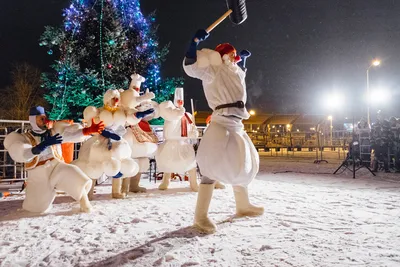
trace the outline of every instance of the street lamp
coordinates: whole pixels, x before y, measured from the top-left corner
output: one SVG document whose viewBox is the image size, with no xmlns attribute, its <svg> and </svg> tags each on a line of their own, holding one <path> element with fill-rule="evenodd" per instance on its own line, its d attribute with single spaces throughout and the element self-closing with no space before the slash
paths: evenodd
<svg viewBox="0 0 400 267">
<path fill-rule="evenodd" d="M 256 114 L 254 110 L 250 110 L 249 113 L 252 117 L 253 116 Z M 252 123 L 250 123 L 250 131 L 254 130 L 252 128 Z"/>
<path fill-rule="evenodd" d="M 287 124 L 286 126 L 288 134 L 289 132 L 289 136 L 290 148 L 294 147 L 293 146 L 291 133 L 291 129 L 292 125 L 290 124 Z"/>
<path fill-rule="evenodd" d="M 332 142 L 333 128 L 333 123 L 332 125 L 333 118 L 332 116 L 328 116 L 328 120 L 330 120 L 330 143 L 331 147 L 333 145 Z"/>
<path fill-rule="evenodd" d="M 380 65 L 381 63 L 381 61 L 377 59 L 375 59 L 375 61 L 374 59 L 369 67 L 368 67 L 366 72 L 367 76 L 367 121 L 369 126 L 370 124 L 370 100 L 371 102 L 370 96 L 369 79 L 369 69 L 372 67 L 376 67 Z"/>
</svg>

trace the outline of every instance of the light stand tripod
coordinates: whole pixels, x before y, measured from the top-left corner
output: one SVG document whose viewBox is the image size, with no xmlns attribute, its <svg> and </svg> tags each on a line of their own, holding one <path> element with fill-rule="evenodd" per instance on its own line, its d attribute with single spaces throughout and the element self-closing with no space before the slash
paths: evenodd
<svg viewBox="0 0 400 267">
<path fill-rule="evenodd" d="M 370 173 L 374 176 L 376 176 L 374 172 L 367 166 L 362 162 L 362 159 L 359 152 L 358 154 L 359 154 L 357 158 L 358 160 L 358 165 L 356 169 L 356 156 L 355 150 L 356 146 L 360 146 L 359 141 L 355 141 L 356 137 L 355 133 L 354 116 L 354 110 L 352 110 L 353 117 L 352 126 L 352 140 L 350 144 L 349 142 L 349 153 L 348 153 L 346 158 L 342 163 L 335 171 L 333 174 L 335 174 L 343 167 L 353 172 L 353 179 L 355 179 L 355 174 L 359 169 L 364 168 L 368 169 Z M 352 171 L 349 167 L 349 162 L 347 162 L 351 159 L 352 161 Z"/>
</svg>

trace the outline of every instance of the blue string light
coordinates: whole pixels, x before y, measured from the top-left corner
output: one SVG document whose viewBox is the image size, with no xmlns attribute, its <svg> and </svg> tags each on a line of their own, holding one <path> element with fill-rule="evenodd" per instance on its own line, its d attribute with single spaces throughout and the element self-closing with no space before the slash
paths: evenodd
<svg viewBox="0 0 400 267">
<path fill-rule="evenodd" d="M 142 47 L 136 47 L 137 52 L 132 54 L 148 54 L 147 62 L 152 66 L 148 70 L 148 76 L 144 85 L 155 85 L 155 82 L 160 80 L 159 71 L 157 71 L 160 64 L 157 55 L 157 49 L 158 44 L 151 37 L 151 32 L 152 30 L 150 22 L 154 22 L 155 18 L 152 16 L 147 19 L 141 11 L 139 0 L 108 0 L 108 3 L 112 4 L 121 20 L 124 28 L 138 30 L 143 43 Z M 71 5 L 66 9 L 64 11 L 65 20 L 64 21 L 64 27 L 66 31 L 73 31 L 73 33 L 80 31 L 81 24 L 80 23 L 83 19 L 84 14 L 83 10 L 87 9 L 94 5 L 96 1 L 90 0 L 73 0 Z M 101 74 L 104 82 L 104 71 L 102 35 L 102 20 L 104 0 L 101 0 L 102 8 L 100 18 L 100 48 Z"/>
</svg>

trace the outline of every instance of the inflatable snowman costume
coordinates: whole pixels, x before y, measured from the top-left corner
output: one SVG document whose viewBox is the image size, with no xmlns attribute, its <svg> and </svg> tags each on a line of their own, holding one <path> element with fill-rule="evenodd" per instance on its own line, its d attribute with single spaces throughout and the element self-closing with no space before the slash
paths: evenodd
<svg viewBox="0 0 400 267">
<path fill-rule="evenodd" d="M 81 169 L 76 166 L 64 163 L 61 148 L 61 142 L 74 143 L 81 142 L 85 139 L 85 135 L 97 133 L 101 131 L 101 124 L 94 124 L 88 128 L 83 129 L 80 124 L 72 124 L 62 121 L 54 122 L 52 128 L 48 130 L 49 121 L 48 121 L 43 107 L 31 107 L 29 119 L 32 129 L 24 133 L 14 132 L 7 135 L 4 141 L 4 145 L 11 157 L 14 161 L 24 163 L 28 176 L 26 188 L 26 195 L 22 206 L 26 210 L 32 212 L 45 212 L 51 209 L 53 201 L 56 195 L 56 190 L 64 191 L 76 200 L 80 202 L 81 211 L 88 212 L 92 209 L 88 199 L 87 194 L 91 187 L 92 181 Z"/>
<path fill-rule="evenodd" d="M 103 100 L 104 106 L 100 108 L 92 106 L 86 107 L 83 113 L 84 119 L 89 125 L 101 121 L 105 124 L 105 130 L 99 135 L 93 136 L 83 143 L 79 152 L 78 159 L 71 163 L 80 167 L 88 176 L 94 180 L 100 177 L 103 173 L 112 177 L 112 198 L 125 198 L 128 192 L 128 188 L 124 187 L 125 178 L 136 175 L 139 170 L 139 166 L 131 157 L 132 152 L 128 142 L 121 137 L 126 133 L 125 126 L 128 121 L 135 120 L 134 111 L 124 110 L 120 105 L 120 92 L 124 90 L 108 90 L 104 95 Z M 93 187 L 90 196 L 92 198 Z"/>
<path fill-rule="evenodd" d="M 198 30 L 192 40 L 183 62 L 183 67 L 187 75 L 201 80 L 209 107 L 213 110 L 211 122 L 200 143 L 197 154 L 197 160 L 202 176 L 197 202 L 194 221 L 194 226 L 202 232 L 211 233 L 216 232 L 216 225 L 208 218 L 208 211 L 213 192 L 215 181 L 220 181 L 232 185 L 235 197 L 237 216 L 258 216 L 264 213 L 264 208 L 252 205 L 249 200 L 247 187 L 259 171 L 259 156 L 244 128 L 242 120 L 250 117 L 245 106 L 247 94 L 245 80 L 246 73 L 245 64 L 245 59 L 251 55 L 247 50 L 242 50 L 239 57 L 236 53 L 236 49 L 231 45 L 226 43 L 217 46 L 215 50 L 205 49 L 197 51 L 198 42 L 206 39 L 210 35 L 204 30 Z"/>
<path fill-rule="evenodd" d="M 156 154 L 157 170 L 164 173 L 162 182 L 159 187 L 160 190 L 165 190 L 168 188 L 172 173 L 178 173 L 182 174 L 189 173 L 190 188 L 194 191 L 198 192 L 197 175 L 197 167 L 194 148 L 189 139 L 198 139 L 198 134 L 197 127 L 195 126 L 192 115 L 186 112 L 183 106 L 183 88 L 177 88 L 175 92 L 174 103 L 170 101 L 165 101 L 159 104 L 159 115 L 165 120 L 163 130 L 164 141 L 159 147 Z"/>
<path fill-rule="evenodd" d="M 130 145 L 132 152 L 131 156 L 139 165 L 139 172 L 134 176 L 130 178 L 130 182 L 129 191 L 135 193 L 142 192 L 146 192 L 146 188 L 139 186 L 141 174 L 149 169 L 149 158 L 154 156 L 158 146 L 158 138 L 153 131 L 148 122 L 148 120 L 158 117 L 158 104 L 151 100 L 156 96 L 151 92 L 146 91 L 141 97 L 140 92 L 141 83 L 146 79 L 138 74 L 133 74 L 129 89 L 125 91 L 121 94 L 121 102 L 123 107 L 127 109 L 135 109 L 142 114 L 141 119 L 136 121 L 132 121 L 127 129 L 126 133 L 123 137 Z"/>
</svg>

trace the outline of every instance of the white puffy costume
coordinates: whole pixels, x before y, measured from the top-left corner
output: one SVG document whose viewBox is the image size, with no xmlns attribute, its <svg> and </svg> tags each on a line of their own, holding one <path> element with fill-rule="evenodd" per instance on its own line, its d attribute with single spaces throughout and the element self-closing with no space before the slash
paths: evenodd
<svg viewBox="0 0 400 267">
<path fill-rule="evenodd" d="M 129 191 L 135 193 L 142 192 L 146 192 L 146 188 L 139 186 L 141 174 L 149 169 L 149 158 L 155 155 L 158 145 L 158 139 L 152 130 L 147 120 L 157 117 L 158 104 L 151 100 L 155 97 L 154 93 L 147 91 L 142 95 L 139 94 L 141 84 L 146 79 L 138 74 L 133 74 L 131 77 L 131 81 L 129 89 L 121 93 L 121 106 L 128 110 L 137 110 L 136 116 L 144 111 L 143 118 L 132 121 L 130 121 L 129 125 L 126 129 L 126 133 L 123 137 L 129 144 L 132 151 L 131 156 L 139 165 L 139 172 L 134 176 L 130 178 Z"/>
<path fill-rule="evenodd" d="M 82 126 L 78 124 L 72 124 L 60 121 L 54 123 L 52 129 L 48 130 L 38 127 L 36 123 L 36 116 L 45 116 L 43 107 L 36 107 L 31 109 L 30 122 L 33 129 L 23 133 L 13 132 L 7 135 L 4 141 L 4 145 L 13 160 L 17 162 L 25 163 L 25 167 L 28 175 L 26 189 L 26 195 L 22 206 L 26 210 L 32 212 L 45 212 L 51 209 L 53 201 L 56 195 L 56 190 L 64 191 L 77 201 L 80 201 L 81 211 L 89 212 L 92 208 L 87 197 L 87 193 L 90 189 L 92 182 L 90 178 L 76 166 L 64 163 L 62 156 L 61 142 L 72 143 L 81 142 L 85 139 Z M 35 147 L 39 147 L 47 138 L 54 138 L 58 134 L 61 136 L 58 143 L 53 145 L 45 146 L 37 152 L 33 152 Z M 41 111 L 36 114 L 33 112 L 35 109 Z"/>
<path fill-rule="evenodd" d="M 259 156 L 250 139 L 244 130 L 243 119 L 249 119 L 249 114 L 245 108 L 246 98 L 245 73 L 229 55 L 233 53 L 232 57 L 236 57 L 236 50 L 228 44 L 224 44 L 222 51 L 226 51 L 226 53 L 217 52 L 209 49 L 203 49 L 197 52 L 197 58 L 185 59 L 183 67 L 188 76 L 202 80 L 205 95 L 209 106 L 213 111 L 210 125 L 201 140 L 196 157 L 202 178 L 195 213 L 194 226 L 203 232 L 210 233 L 216 231 L 216 226 L 208 217 L 208 210 L 213 191 L 212 183 L 218 181 L 233 185 L 236 203 L 236 216 L 254 216 L 261 215 L 265 209 L 251 205 L 248 198 L 247 185 L 254 179 L 259 169 Z"/>
<path fill-rule="evenodd" d="M 134 120 L 134 116 L 131 111 L 126 111 L 119 106 L 120 98 L 120 90 L 108 90 L 103 97 L 104 106 L 100 108 L 92 106 L 86 107 L 83 113 L 84 119 L 90 127 L 93 118 L 95 123 L 101 121 L 105 124 L 105 129 L 101 135 L 94 135 L 82 144 L 79 152 L 78 159 L 71 163 L 78 166 L 91 178 L 95 180 L 100 177 L 103 173 L 109 176 L 113 177 L 112 182 L 112 198 L 125 198 L 128 192 L 127 188 L 123 186 L 123 181 L 127 177 L 136 175 L 139 170 L 139 166 L 131 157 L 132 152 L 128 142 L 121 137 L 126 133 L 125 126 L 128 120 Z M 105 133 L 111 133 L 112 137 L 105 135 Z"/>
<path fill-rule="evenodd" d="M 171 177 L 171 173 L 185 174 L 187 171 L 189 175 L 190 188 L 196 192 L 198 191 L 197 176 L 197 167 L 194 148 L 189 139 L 198 139 L 198 134 L 197 127 L 195 126 L 192 115 L 186 112 L 183 104 L 179 105 L 177 102 L 177 98 L 175 95 L 174 104 L 170 101 L 165 101 L 159 104 L 159 115 L 165 120 L 163 130 L 164 142 L 159 147 L 156 154 L 157 170 L 164 173 L 162 182 L 159 187 L 160 190 L 165 190 L 168 188 Z"/>
</svg>

